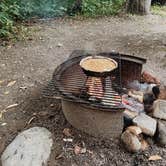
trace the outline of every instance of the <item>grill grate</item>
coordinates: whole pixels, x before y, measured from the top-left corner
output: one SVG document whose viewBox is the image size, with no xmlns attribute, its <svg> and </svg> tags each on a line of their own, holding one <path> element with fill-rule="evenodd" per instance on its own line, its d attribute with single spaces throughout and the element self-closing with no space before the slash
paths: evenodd
<svg viewBox="0 0 166 166">
<path fill-rule="evenodd" d="M 88 87 L 93 86 L 91 81 L 87 87 L 87 81 L 89 77 L 86 76 L 82 70 L 79 64 L 80 60 L 83 59 L 75 58 L 71 59 L 67 61 L 59 66 L 59 70 L 57 69 L 58 72 L 53 76 L 54 82 L 61 95 L 65 97 L 69 100 L 73 100 L 73 99 L 77 102 L 88 104 L 99 107 L 107 108 L 111 107 L 112 108 L 123 108 L 122 103 L 122 99 L 121 94 L 122 90 L 121 79 L 121 59 L 119 56 L 118 60 L 114 59 L 118 62 L 119 66 L 119 67 L 113 71 L 111 75 L 105 78 L 99 78 L 104 81 L 101 88 L 105 89 L 101 92 L 102 91 L 97 91 L 91 90 L 92 93 L 95 93 L 95 95 L 90 95 L 88 92 Z M 99 83 L 95 83 L 96 86 L 100 86 Z M 99 98 L 95 96 L 103 96 Z M 67 66 L 66 68 L 66 64 L 67 62 Z"/>
</svg>

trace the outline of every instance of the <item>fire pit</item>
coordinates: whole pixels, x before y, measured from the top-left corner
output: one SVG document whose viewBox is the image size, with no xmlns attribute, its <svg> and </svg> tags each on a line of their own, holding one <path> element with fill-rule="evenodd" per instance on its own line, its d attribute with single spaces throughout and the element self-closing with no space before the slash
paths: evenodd
<svg viewBox="0 0 166 166">
<path fill-rule="evenodd" d="M 75 56 L 70 56 L 70 58 L 59 66 L 55 71 L 53 77 L 54 84 L 56 88 L 60 94 L 62 98 L 62 106 L 63 112 L 66 118 L 74 127 L 83 131 L 91 135 L 98 137 L 111 138 L 118 137 L 121 133 L 123 129 L 123 114 L 124 108 L 122 104 L 122 95 L 127 88 L 129 82 L 136 80 L 140 80 L 141 78 L 142 64 L 146 62 L 145 59 L 140 58 L 116 53 L 101 53 L 97 55 L 99 56 L 108 57 L 113 59 L 118 65 L 118 67 L 110 73 L 107 77 L 103 76 L 89 77 L 85 74 L 80 66 L 80 61 L 84 58 L 92 55 L 88 54 L 82 54 Z"/>
</svg>

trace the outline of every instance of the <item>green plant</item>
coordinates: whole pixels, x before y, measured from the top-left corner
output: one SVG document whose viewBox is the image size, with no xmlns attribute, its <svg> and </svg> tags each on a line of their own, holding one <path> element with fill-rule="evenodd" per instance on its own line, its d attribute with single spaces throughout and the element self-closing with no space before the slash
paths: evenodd
<svg viewBox="0 0 166 166">
<path fill-rule="evenodd" d="M 113 15 L 118 13 L 121 9 L 124 2 L 124 0 L 83 0 L 82 5 L 82 13 L 84 16 L 88 16 L 89 18 L 89 16 L 93 17 L 98 16 Z"/>
<path fill-rule="evenodd" d="M 17 31 L 17 27 L 15 22 L 21 17 L 19 11 L 19 5 L 18 5 L 16 0 L 2 0 L 0 3 L 0 36 L 1 38 L 10 39 L 14 37 Z"/>
<path fill-rule="evenodd" d="M 152 13 L 158 15 L 165 17 L 166 17 L 166 6 L 157 5 L 153 5 L 151 8 Z"/>
<path fill-rule="evenodd" d="M 72 0 L 39 0 L 21 0 L 20 3 L 20 10 L 21 14 L 24 18 L 25 19 L 34 17 L 45 18 L 52 17 L 61 16 L 65 14 L 67 10 L 67 7 L 70 1 L 74 1 Z"/>
</svg>

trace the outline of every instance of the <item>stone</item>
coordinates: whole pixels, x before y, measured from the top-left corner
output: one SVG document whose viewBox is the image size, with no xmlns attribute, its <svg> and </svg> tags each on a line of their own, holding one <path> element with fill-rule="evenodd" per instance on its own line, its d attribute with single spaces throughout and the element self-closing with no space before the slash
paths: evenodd
<svg viewBox="0 0 166 166">
<path fill-rule="evenodd" d="M 135 135 L 137 135 L 137 136 L 142 133 L 142 131 L 140 127 L 136 126 L 130 126 L 126 129 L 128 130 Z"/>
<path fill-rule="evenodd" d="M 2 165 L 3 166 L 45 166 L 47 165 L 47 161 L 49 157 L 51 152 L 51 148 L 53 143 L 53 141 L 51 137 L 51 133 L 45 128 L 41 127 L 34 127 L 20 133 L 13 141 L 12 143 L 8 145 L 8 146 L 3 153 L 1 157 Z"/>
<path fill-rule="evenodd" d="M 153 105 L 153 117 L 166 120 L 166 100 L 161 100 L 159 99 L 155 101 Z"/>
<path fill-rule="evenodd" d="M 165 125 L 162 121 L 158 121 L 158 133 L 157 140 L 160 145 L 165 146 L 166 144 L 166 122 Z"/>
<path fill-rule="evenodd" d="M 157 122 L 156 120 L 147 115 L 143 113 L 142 113 L 133 119 L 133 123 L 141 128 L 143 133 L 150 136 L 154 136 L 155 132 L 156 132 Z"/>
<path fill-rule="evenodd" d="M 137 151 L 141 150 L 141 143 L 136 135 L 132 134 L 130 131 L 126 130 L 126 131 L 122 133 L 121 138 L 121 139 L 124 144 L 126 148 L 129 152 L 139 152 Z"/>
</svg>

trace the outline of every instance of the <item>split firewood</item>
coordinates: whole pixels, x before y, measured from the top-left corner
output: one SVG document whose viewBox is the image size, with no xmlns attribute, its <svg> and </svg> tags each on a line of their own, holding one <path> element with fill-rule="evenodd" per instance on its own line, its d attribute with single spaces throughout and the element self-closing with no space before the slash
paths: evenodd
<svg viewBox="0 0 166 166">
<path fill-rule="evenodd" d="M 156 78 L 147 72 L 144 71 L 142 74 L 142 81 L 148 83 L 149 83 L 152 84 L 150 83 L 160 85 L 160 81 Z"/>
</svg>

